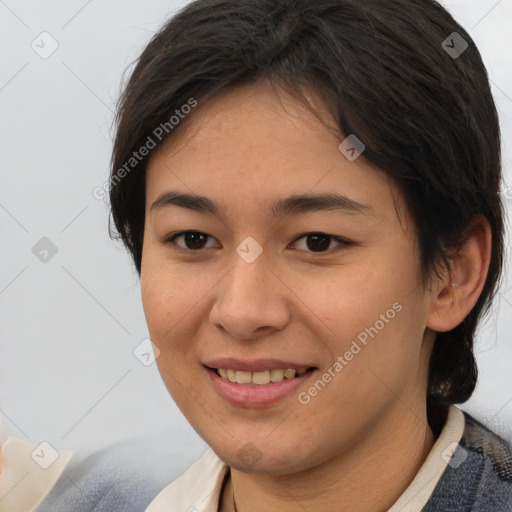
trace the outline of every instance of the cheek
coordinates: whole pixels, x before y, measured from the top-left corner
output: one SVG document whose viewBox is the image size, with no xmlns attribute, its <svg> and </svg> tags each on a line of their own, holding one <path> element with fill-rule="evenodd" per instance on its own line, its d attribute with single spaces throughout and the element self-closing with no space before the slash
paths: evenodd
<svg viewBox="0 0 512 512">
<path fill-rule="evenodd" d="M 182 266 L 165 263 L 165 259 L 155 250 L 153 254 L 148 251 L 145 256 L 141 270 L 141 294 L 144 311 L 150 333 L 157 339 L 165 338 L 170 340 L 176 337 L 175 333 L 179 331 L 190 317 L 200 306 L 201 301 L 211 286 L 208 286 L 208 280 L 201 279 L 197 271 L 188 270 Z"/>
<path fill-rule="evenodd" d="M 183 402 L 190 398 L 190 389 L 193 385 L 193 380 L 197 378 L 194 368 L 199 369 L 194 333 L 190 329 L 191 322 L 196 322 L 200 309 L 197 305 L 198 299 L 198 290 L 193 287 L 186 285 L 186 280 L 167 270 L 158 269 L 149 265 L 149 258 L 141 272 L 141 290 L 143 307 L 151 340 L 161 352 L 155 361 L 163 381 L 170 394 L 179 405 L 183 408 Z M 184 392 L 182 383 L 186 381 L 188 392 Z"/>
<path fill-rule="evenodd" d="M 389 272 L 386 268 L 379 272 L 377 261 L 371 267 L 363 262 L 346 268 L 334 267 L 332 271 L 324 272 L 320 275 L 313 274 L 309 277 L 303 277 L 294 288 L 299 299 L 306 307 L 304 311 L 308 310 L 321 322 L 322 332 L 318 334 L 320 338 L 324 336 L 334 341 L 338 340 L 343 345 L 348 339 L 352 339 L 379 320 L 380 316 L 392 307 L 394 302 L 404 297 L 397 283 L 389 282 Z"/>
<path fill-rule="evenodd" d="M 202 374 L 203 369 L 199 362 L 200 358 L 200 344 L 202 337 L 199 331 L 209 313 L 208 295 L 214 291 L 215 284 L 218 280 L 218 274 L 214 272 L 199 272 L 198 267 L 172 264 L 165 261 L 165 256 L 159 255 L 157 251 L 153 254 L 147 252 L 141 270 L 141 292 L 144 311 L 151 340 L 160 349 L 160 354 L 156 361 L 159 370 L 166 387 L 178 403 L 183 392 L 182 383 L 186 382 L 189 393 Z"/>
<path fill-rule="evenodd" d="M 303 280 L 301 294 L 321 322 L 317 322 L 321 330 L 316 332 L 318 339 L 322 340 L 334 360 L 341 356 L 347 361 L 345 373 L 357 372 L 352 382 L 360 380 L 371 369 L 387 378 L 396 378 L 407 373 L 407 366 L 418 363 L 424 326 L 424 305 L 420 296 L 411 292 L 416 287 L 416 278 L 413 266 L 404 262 L 400 269 L 389 265 L 388 258 L 373 259 L 371 265 L 363 263 L 351 267 L 350 271 L 343 272 L 339 269 L 323 282 Z"/>
</svg>

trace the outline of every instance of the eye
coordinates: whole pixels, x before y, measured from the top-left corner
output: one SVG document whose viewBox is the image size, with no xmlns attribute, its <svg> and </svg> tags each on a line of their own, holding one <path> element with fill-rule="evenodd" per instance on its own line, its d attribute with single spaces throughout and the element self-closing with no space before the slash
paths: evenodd
<svg viewBox="0 0 512 512">
<path fill-rule="evenodd" d="M 307 233 L 302 235 L 293 242 L 295 244 L 300 240 L 305 239 L 305 244 L 303 242 L 303 247 L 305 246 L 305 249 L 299 249 L 302 250 L 306 250 L 307 252 L 318 253 L 323 253 L 332 251 L 334 249 L 330 248 L 332 240 L 342 246 L 347 246 L 351 244 L 348 241 L 336 236 L 323 233 Z"/>
<path fill-rule="evenodd" d="M 306 248 L 298 249 L 303 251 L 315 254 L 320 254 L 332 251 L 331 244 L 334 240 L 339 246 L 348 246 L 352 243 L 348 241 L 336 236 L 323 233 L 306 233 L 295 239 L 292 244 L 297 244 L 298 241 L 304 239 Z M 175 234 L 164 240 L 164 243 L 174 245 L 185 251 L 192 252 L 199 252 L 204 249 L 209 247 L 204 243 L 209 239 L 214 239 L 205 233 L 194 231 L 183 231 Z M 176 240 L 183 238 L 184 245 L 177 243 Z"/>
<path fill-rule="evenodd" d="M 198 251 L 205 248 L 205 241 L 210 237 L 206 234 L 201 232 L 193 231 L 185 231 L 176 234 L 165 240 L 165 243 L 170 243 L 176 245 L 180 248 L 185 250 L 194 251 Z M 183 238 L 185 246 L 176 243 L 175 240 L 180 239 L 178 238 Z"/>
</svg>

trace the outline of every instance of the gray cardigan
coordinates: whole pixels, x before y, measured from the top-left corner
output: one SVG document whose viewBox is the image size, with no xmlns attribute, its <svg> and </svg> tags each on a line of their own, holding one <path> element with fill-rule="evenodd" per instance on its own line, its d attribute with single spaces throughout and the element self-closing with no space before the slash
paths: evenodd
<svg viewBox="0 0 512 512">
<path fill-rule="evenodd" d="M 509 443 L 488 429 L 465 411 L 465 427 L 463 436 L 454 454 L 454 459 L 458 456 L 457 452 L 466 451 L 467 458 L 459 465 L 448 465 L 429 500 L 421 512 L 512 512 L 512 449 Z"/>
<path fill-rule="evenodd" d="M 163 488 L 183 473 L 185 468 L 178 468 L 174 462 L 176 449 L 170 438 L 159 437 L 151 440 L 131 441 L 120 443 L 82 459 L 73 459 L 52 491 L 38 508 L 36 512 L 142 512 Z M 422 512 L 512 512 L 512 448 L 507 442 L 488 429 L 470 415 L 464 411 L 465 421 L 464 434 L 453 456 L 454 461 L 463 454 L 463 462 L 448 465 Z"/>
</svg>

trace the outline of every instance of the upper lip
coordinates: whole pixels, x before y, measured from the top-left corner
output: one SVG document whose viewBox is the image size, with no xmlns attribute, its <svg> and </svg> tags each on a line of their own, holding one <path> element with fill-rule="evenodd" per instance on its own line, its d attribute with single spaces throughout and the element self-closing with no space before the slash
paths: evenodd
<svg viewBox="0 0 512 512">
<path fill-rule="evenodd" d="M 313 366 L 309 364 L 305 364 L 297 362 L 280 360 L 279 359 L 269 358 L 249 360 L 245 359 L 243 360 L 232 358 L 223 357 L 221 358 L 209 360 L 203 363 L 206 366 L 210 368 L 221 369 L 230 369 L 240 371 L 256 372 L 274 369 L 294 369 L 298 370 L 311 368 Z"/>
</svg>

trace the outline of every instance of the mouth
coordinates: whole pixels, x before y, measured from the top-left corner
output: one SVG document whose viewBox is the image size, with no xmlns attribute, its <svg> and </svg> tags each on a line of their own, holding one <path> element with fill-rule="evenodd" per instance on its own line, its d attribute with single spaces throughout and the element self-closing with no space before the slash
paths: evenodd
<svg viewBox="0 0 512 512">
<path fill-rule="evenodd" d="M 257 408 L 268 407 L 284 401 L 298 393 L 299 388 L 317 372 L 319 368 L 313 367 L 283 368 L 270 368 L 265 370 L 260 368 L 256 371 L 250 371 L 231 368 L 204 367 L 213 385 L 219 396 L 233 406 L 245 408 Z"/>
</svg>

